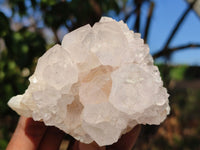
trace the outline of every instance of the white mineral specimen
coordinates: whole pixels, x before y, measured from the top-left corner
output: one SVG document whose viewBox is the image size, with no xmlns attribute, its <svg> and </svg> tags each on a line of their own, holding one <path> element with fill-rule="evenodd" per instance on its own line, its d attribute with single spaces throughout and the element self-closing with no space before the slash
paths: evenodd
<svg viewBox="0 0 200 150">
<path fill-rule="evenodd" d="M 92 27 L 90 25 L 86 25 L 66 35 L 63 40 L 61 45 L 56 45 L 47 51 L 38 61 L 35 72 L 30 78 L 30 85 L 23 95 L 19 95 L 12 98 L 7 104 L 19 114 L 27 117 L 31 117 L 35 120 L 42 120 L 47 125 L 52 125 L 57 127 L 84 143 L 89 143 L 93 141 L 97 142 L 100 146 L 107 145 L 117 142 L 121 135 L 127 132 L 137 124 L 160 124 L 166 117 L 169 113 L 168 96 L 166 89 L 164 87 L 157 67 L 153 65 L 153 60 L 149 52 L 149 48 L 144 43 L 139 34 L 129 30 L 126 24 L 122 21 L 118 22 L 108 17 L 102 17 L 102 19 Z"/>
</svg>

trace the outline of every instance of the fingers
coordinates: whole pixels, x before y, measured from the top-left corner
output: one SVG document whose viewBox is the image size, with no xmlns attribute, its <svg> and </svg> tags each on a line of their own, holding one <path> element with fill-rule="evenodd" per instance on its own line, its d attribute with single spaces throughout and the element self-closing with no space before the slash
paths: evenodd
<svg viewBox="0 0 200 150">
<path fill-rule="evenodd" d="M 51 127 L 53 126 L 49 127 L 48 127 L 47 131 L 42 140 L 38 149 L 41 150 L 58 150 L 64 136 L 64 132 L 55 127 Z"/>
<path fill-rule="evenodd" d="M 7 150 L 14 150 L 18 149 L 23 150 L 36 150 L 38 147 L 42 138 L 45 133 L 47 128 L 44 124 L 43 122 L 33 121 L 33 119 L 29 118 L 21 117 L 19 121 L 16 129 L 7 147 Z"/>
<path fill-rule="evenodd" d="M 86 144 L 76 141 L 74 145 L 73 146 L 72 150 L 131 150 L 133 147 L 139 135 L 141 128 L 141 127 L 142 126 L 138 125 L 129 132 L 123 135 L 122 136 L 117 143 L 115 143 L 112 145 L 104 147 L 100 147 L 94 142 L 90 144 Z"/>
<path fill-rule="evenodd" d="M 76 141 L 75 145 L 73 146 L 75 146 L 73 150 L 106 150 L 105 147 L 100 147 L 94 142 L 93 142 L 90 144 L 86 144 Z"/>
<path fill-rule="evenodd" d="M 38 149 L 45 150 L 57 150 L 59 147 L 64 135 L 64 132 L 54 127 L 46 127 L 43 122 L 34 121 L 30 118 L 21 117 L 18 124 L 16 129 L 12 137 L 12 138 L 7 147 L 7 150 L 13 150 L 17 149 L 24 150 L 34 150 Z M 134 145 L 140 132 L 141 127 L 142 126 L 138 125 L 128 133 L 124 135 L 120 138 L 118 142 L 110 146 L 107 146 L 107 150 L 122 150 L 120 149 L 127 150 L 131 150 L 131 149 Z M 76 141 L 73 147 L 73 150 L 105 150 L 105 147 L 100 147 L 94 142 L 90 144 L 86 144 Z"/>
<path fill-rule="evenodd" d="M 112 144 L 114 145 L 108 146 L 107 145 L 107 150 L 131 150 L 135 144 L 136 141 L 139 135 L 141 129 L 141 125 L 138 125 L 135 127 L 129 132 L 123 135 L 122 136 L 117 143 Z"/>
<path fill-rule="evenodd" d="M 39 149 L 44 150 L 57 150 L 59 147 L 61 142 L 64 135 L 64 132 L 63 132 L 55 127 L 46 127 L 43 122 L 34 121 L 32 118 L 29 118 L 21 117 L 19 121 L 16 129 L 12 137 L 12 138 L 7 147 L 7 150 L 31 150 L 35 150 Z"/>
</svg>

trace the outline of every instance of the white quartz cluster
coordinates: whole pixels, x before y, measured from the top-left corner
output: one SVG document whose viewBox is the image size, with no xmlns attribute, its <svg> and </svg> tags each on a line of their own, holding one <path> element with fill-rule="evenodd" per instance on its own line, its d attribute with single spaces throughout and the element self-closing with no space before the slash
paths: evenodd
<svg viewBox="0 0 200 150">
<path fill-rule="evenodd" d="M 160 124 L 166 117 L 169 112 L 168 97 L 167 91 L 164 87 L 157 67 L 153 65 L 153 60 L 149 52 L 149 47 L 145 45 L 139 34 L 129 30 L 126 24 L 122 21 L 118 22 L 108 17 L 102 17 L 100 21 L 93 26 L 87 25 L 65 35 L 61 45 L 55 45 L 44 54 L 38 61 L 35 72 L 30 78 L 30 85 L 23 95 L 19 95 L 12 98 L 7 104 L 19 114 L 27 117 L 31 117 L 35 120 L 41 120 L 47 125 L 52 125 L 57 127 L 71 135 L 76 139 L 82 142 L 87 143 L 94 141 L 100 146 L 107 145 L 117 142 L 121 135 L 129 131 L 137 124 Z"/>
</svg>

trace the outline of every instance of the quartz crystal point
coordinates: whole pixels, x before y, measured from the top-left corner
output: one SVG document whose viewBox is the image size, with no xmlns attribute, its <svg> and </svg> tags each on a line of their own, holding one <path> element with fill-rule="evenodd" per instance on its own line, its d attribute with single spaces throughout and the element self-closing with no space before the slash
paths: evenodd
<svg viewBox="0 0 200 150">
<path fill-rule="evenodd" d="M 108 17 L 102 17 L 100 21 L 93 26 L 87 25 L 65 35 L 61 45 L 56 45 L 49 49 L 38 61 L 34 74 L 29 78 L 30 84 L 28 88 L 23 95 L 19 95 L 12 98 L 7 104 L 20 115 L 32 118 L 37 121 L 42 121 L 47 125 L 52 125 L 57 127 L 67 133 L 71 135 L 76 139 L 84 143 L 90 143 L 94 140 L 99 146 L 109 145 L 117 142 L 121 135 L 125 133 L 138 124 L 160 124 L 166 117 L 169 113 L 168 96 L 167 91 L 164 87 L 157 67 L 153 65 L 153 61 L 152 57 L 149 53 L 149 47 L 144 43 L 139 34 L 129 30 L 126 24 L 122 21 L 118 22 Z"/>
</svg>

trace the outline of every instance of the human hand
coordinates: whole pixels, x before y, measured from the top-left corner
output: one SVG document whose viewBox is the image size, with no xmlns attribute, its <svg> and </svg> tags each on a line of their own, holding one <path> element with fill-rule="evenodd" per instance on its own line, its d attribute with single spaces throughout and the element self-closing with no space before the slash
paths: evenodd
<svg viewBox="0 0 200 150">
<path fill-rule="evenodd" d="M 65 133 L 57 128 L 56 127 L 48 126 L 50 127 L 45 126 L 43 122 L 34 121 L 34 120 L 30 118 L 20 117 L 17 127 L 7 147 L 7 150 L 58 150 L 59 148 Z M 90 144 L 85 144 L 78 141 L 75 142 L 72 148 L 72 150 L 131 150 L 131 149 L 134 145 L 140 132 L 140 126 L 138 125 L 128 133 L 124 135 L 120 138 L 118 142 L 106 147 L 100 147 L 94 142 Z"/>
</svg>

